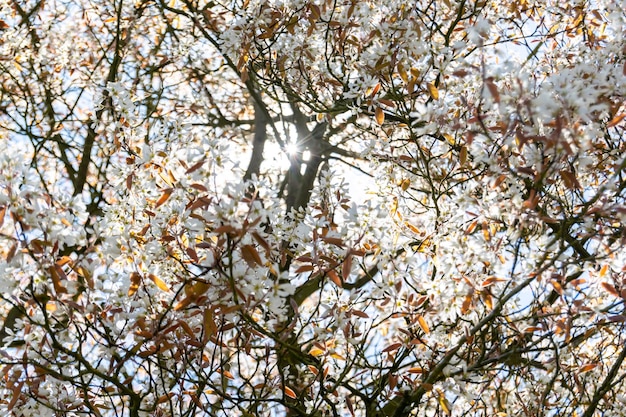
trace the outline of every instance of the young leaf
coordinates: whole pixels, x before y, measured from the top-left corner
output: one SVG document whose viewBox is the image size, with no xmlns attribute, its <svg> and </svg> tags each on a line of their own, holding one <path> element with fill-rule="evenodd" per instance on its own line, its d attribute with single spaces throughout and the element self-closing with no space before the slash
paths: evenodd
<svg viewBox="0 0 626 417">
<path fill-rule="evenodd" d="M 379 107 L 377 107 L 375 111 L 375 118 L 376 122 L 380 125 L 383 125 L 385 119 L 385 115 L 383 110 Z"/>
<path fill-rule="evenodd" d="M 141 275 L 137 272 L 132 272 L 130 276 L 130 281 L 131 283 L 128 292 L 128 296 L 133 296 L 137 291 L 140 285 L 141 281 Z"/>
<path fill-rule="evenodd" d="M 163 291 L 168 292 L 170 292 L 170 289 L 165 282 L 155 275 L 153 274 L 149 274 L 148 277 L 157 287 Z"/>
<path fill-rule="evenodd" d="M 439 96 L 439 92 L 436 86 L 432 82 L 428 82 L 427 85 L 427 89 L 429 94 L 433 100 L 438 100 Z"/>
<path fill-rule="evenodd" d="M 157 201 L 155 204 L 155 208 L 157 208 L 164 204 L 169 198 L 171 195 L 173 191 L 173 188 L 169 188 L 164 190 L 162 195 L 161 196 Z"/>
<path fill-rule="evenodd" d="M 294 399 L 298 398 L 297 397 L 296 393 L 290 388 L 286 386 L 284 388 L 284 392 L 287 397 Z"/>
</svg>

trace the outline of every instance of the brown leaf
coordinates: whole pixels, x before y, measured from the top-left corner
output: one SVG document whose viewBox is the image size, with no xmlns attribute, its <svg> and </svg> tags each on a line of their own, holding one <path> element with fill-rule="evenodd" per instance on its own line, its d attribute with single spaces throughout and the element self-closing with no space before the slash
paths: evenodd
<svg viewBox="0 0 626 417">
<path fill-rule="evenodd" d="M 358 310 L 351 310 L 351 314 L 352 314 L 358 317 L 365 318 L 369 318 L 369 314 L 368 316 L 365 312 Z"/>
<path fill-rule="evenodd" d="M 315 268 L 314 267 L 313 265 L 302 265 L 296 269 L 295 273 L 302 273 L 311 271 Z"/>
<path fill-rule="evenodd" d="M 468 313 L 471 307 L 472 303 L 472 294 L 467 294 L 464 299 L 461 309 L 461 313 L 464 314 Z"/>
<path fill-rule="evenodd" d="M 614 286 L 606 282 L 602 282 L 601 285 L 604 289 L 612 295 L 616 297 L 620 297 L 620 295 L 619 293 Z"/>
<path fill-rule="evenodd" d="M 191 189 L 192 188 L 199 191 L 204 192 L 208 191 L 208 188 L 202 184 L 198 183 L 194 183 L 190 184 Z"/>
<path fill-rule="evenodd" d="M 349 254 L 350 255 L 347 255 L 342 265 L 342 277 L 344 282 L 347 280 L 350 275 L 352 268 L 352 264 L 353 256 Z"/>
<path fill-rule="evenodd" d="M 499 104 L 500 102 L 500 96 L 497 87 L 494 82 L 493 78 L 490 77 L 485 80 L 485 83 L 489 91 L 495 102 Z"/>
<path fill-rule="evenodd" d="M 464 233 L 465 235 L 469 235 L 473 233 L 477 226 L 478 222 L 477 220 L 473 220 L 467 228 Z"/>
<path fill-rule="evenodd" d="M 384 349 L 383 349 L 381 353 L 385 353 L 397 350 L 404 345 L 400 342 L 396 342 L 388 346 Z"/>
<path fill-rule="evenodd" d="M 206 344 L 210 338 L 212 336 L 216 334 L 218 330 L 217 326 L 215 322 L 213 312 L 211 309 L 207 308 L 204 312 L 203 317 L 203 324 L 204 328 L 203 339 L 203 343 Z"/>
<path fill-rule="evenodd" d="M 62 280 L 68 279 L 65 273 L 61 267 L 57 265 L 54 265 L 50 267 L 49 266 L 49 270 L 52 280 L 55 291 L 58 294 L 66 293 L 67 292 L 66 288 L 62 284 Z"/>
<path fill-rule="evenodd" d="M 186 253 L 189 257 L 194 263 L 198 263 L 199 262 L 199 258 L 196 251 L 193 248 L 189 247 L 185 250 Z"/>
<path fill-rule="evenodd" d="M 257 265 L 262 265 L 263 263 L 261 259 L 259 254 L 256 249 L 253 245 L 243 245 L 241 248 L 242 257 L 251 268 L 255 267 Z"/>
<path fill-rule="evenodd" d="M 217 234 L 226 233 L 230 233 L 238 231 L 233 226 L 227 225 L 223 225 L 213 230 L 212 232 Z"/>
<path fill-rule="evenodd" d="M 466 146 L 462 146 L 460 150 L 459 157 L 459 161 L 461 166 L 465 165 L 465 164 L 467 161 L 468 155 L 468 151 Z"/>
<path fill-rule="evenodd" d="M 325 242 L 339 247 L 344 247 L 344 244 L 342 239 L 333 237 L 329 237 L 323 236 L 325 237 L 321 237 L 320 239 Z"/>
</svg>

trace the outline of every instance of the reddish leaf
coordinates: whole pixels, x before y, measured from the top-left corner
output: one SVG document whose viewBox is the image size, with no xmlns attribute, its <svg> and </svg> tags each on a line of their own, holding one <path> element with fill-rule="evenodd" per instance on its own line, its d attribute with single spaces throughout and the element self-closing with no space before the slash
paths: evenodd
<svg viewBox="0 0 626 417">
<path fill-rule="evenodd" d="M 614 286 L 608 283 L 604 282 L 602 282 L 601 285 L 604 289 L 612 295 L 616 297 L 620 297 L 620 295 L 619 293 Z"/>
<path fill-rule="evenodd" d="M 343 287 L 343 283 L 341 279 L 337 273 L 333 270 L 329 270 L 328 272 L 327 270 L 327 275 L 332 282 L 336 285 L 341 288 Z"/>
<path fill-rule="evenodd" d="M 250 267 L 254 267 L 257 265 L 262 265 L 263 263 L 255 247 L 251 245 L 243 245 L 241 248 L 242 257 Z"/>
<path fill-rule="evenodd" d="M 369 318 L 369 317 L 365 312 L 358 310 L 351 310 L 351 314 L 352 314 L 359 317 L 364 318 Z"/>
<path fill-rule="evenodd" d="M 403 346 L 403 343 L 397 342 L 398 343 L 394 343 L 388 346 L 384 349 L 383 348 L 382 353 L 384 353 L 394 351 L 398 349 Z"/>
<path fill-rule="evenodd" d="M 342 266 L 342 277 L 344 282 L 347 280 L 350 275 L 352 268 L 352 255 L 348 255 L 345 259 Z"/>
<path fill-rule="evenodd" d="M 198 263 L 199 262 L 199 258 L 196 251 L 193 248 L 189 247 L 185 250 L 186 253 L 189 257 L 194 263 Z"/>
<path fill-rule="evenodd" d="M 296 269 L 295 273 L 302 273 L 311 271 L 315 268 L 314 267 L 313 265 L 302 265 Z"/>
<path fill-rule="evenodd" d="M 344 247 L 344 244 L 342 239 L 333 237 L 329 237 L 323 236 L 325 237 L 321 237 L 321 240 L 325 242 L 336 246 L 343 247 Z"/>
</svg>

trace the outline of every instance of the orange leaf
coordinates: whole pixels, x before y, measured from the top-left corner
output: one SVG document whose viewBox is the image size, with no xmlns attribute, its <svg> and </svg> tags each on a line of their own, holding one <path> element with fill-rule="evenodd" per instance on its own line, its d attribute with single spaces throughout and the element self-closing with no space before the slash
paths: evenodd
<svg viewBox="0 0 626 417">
<path fill-rule="evenodd" d="M 423 368 L 419 367 L 413 367 L 409 369 L 408 370 L 409 373 L 421 374 L 425 373 L 425 370 Z"/>
<path fill-rule="evenodd" d="M 159 198 L 155 204 L 155 208 L 157 208 L 159 207 L 167 201 L 171 195 L 173 191 L 173 188 L 167 188 L 169 189 L 165 189 L 163 193 L 160 198 Z"/>
<path fill-rule="evenodd" d="M 72 259 L 68 256 L 63 256 L 54 263 L 59 267 L 61 267 L 67 264 L 72 262 Z M 70 265 L 71 267 L 71 264 Z"/>
<path fill-rule="evenodd" d="M 626 113 L 621 113 L 623 114 L 616 115 L 607 125 L 608 128 L 614 127 L 615 126 L 621 122 L 626 116 Z M 625 63 L 625 67 L 626 69 L 626 65 Z"/>
<path fill-rule="evenodd" d="M 2 206 L 1 208 L 0 206 L 0 229 L 3 225 L 5 216 L 7 208 L 6 206 Z"/>
<path fill-rule="evenodd" d="M 482 287 L 487 287 L 497 282 L 503 282 L 507 281 L 506 279 L 497 277 L 495 276 L 490 276 L 481 283 Z"/>
<path fill-rule="evenodd" d="M 316 357 L 319 356 L 323 355 L 325 352 L 321 349 L 317 347 L 313 347 L 309 352 L 309 354 Z"/>
<path fill-rule="evenodd" d="M 486 291 L 484 291 L 480 293 L 483 301 L 488 309 L 493 309 L 493 301 L 492 297 L 490 293 Z"/>
<path fill-rule="evenodd" d="M 287 397 L 294 399 L 298 398 L 297 397 L 296 393 L 290 388 L 285 386 L 284 388 L 284 392 Z"/>
<path fill-rule="evenodd" d="M 329 270 L 331 271 L 327 271 L 327 275 L 334 284 L 341 288 L 342 288 L 343 284 L 343 283 L 339 276 L 334 270 Z"/>
<path fill-rule="evenodd" d="M 600 278 L 601 277 L 604 277 L 608 271 L 609 270 L 609 266 L 608 264 L 604 264 L 601 269 L 599 273 Z"/>
<path fill-rule="evenodd" d="M 473 295 L 469 294 L 464 298 L 463 304 L 462 302 L 461 312 L 462 314 L 466 314 L 470 310 L 472 303 L 472 296 Z"/>
<path fill-rule="evenodd" d="M 375 119 L 378 124 L 381 125 L 384 123 L 385 117 L 384 111 L 379 107 L 377 107 L 375 111 Z"/>
<path fill-rule="evenodd" d="M 130 296 L 134 295 L 137 291 L 141 282 L 141 275 L 137 272 L 132 272 L 130 276 L 130 280 L 131 284 L 128 291 L 128 296 Z"/>
<path fill-rule="evenodd" d="M 584 373 L 589 371 L 597 367 L 599 365 L 596 363 L 589 363 L 581 366 L 579 370 L 580 373 Z"/>
<path fill-rule="evenodd" d="M 418 315 L 417 319 L 418 323 L 422 329 L 426 334 L 430 333 L 430 330 L 428 325 L 423 316 L 419 315 Z"/>
<path fill-rule="evenodd" d="M 210 284 L 202 281 L 196 281 L 192 286 L 184 288 L 186 289 L 186 293 L 191 296 L 196 298 L 204 294 L 210 288 Z"/>
<path fill-rule="evenodd" d="M 149 274 L 148 277 L 157 287 L 163 291 L 168 292 L 170 292 L 170 289 L 165 282 L 155 275 L 153 274 Z"/>
<path fill-rule="evenodd" d="M 491 187 L 493 189 L 497 188 L 500 184 L 502 184 L 506 178 L 506 176 L 505 174 L 501 174 L 494 182 Z"/>
<path fill-rule="evenodd" d="M 228 379 L 229 379 L 233 380 L 234 378 L 233 374 L 227 370 L 222 370 L 218 369 L 217 372 L 222 374 L 222 375 Z"/>
<path fill-rule="evenodd" d="M 476 229 L 478 222 L 479 221 L 475 220 L 474 221 L 473 220 L 465 231 L 465 235 L 469 235 Z"/>
</svg>

